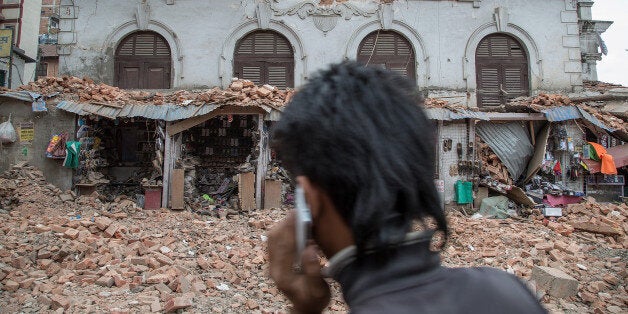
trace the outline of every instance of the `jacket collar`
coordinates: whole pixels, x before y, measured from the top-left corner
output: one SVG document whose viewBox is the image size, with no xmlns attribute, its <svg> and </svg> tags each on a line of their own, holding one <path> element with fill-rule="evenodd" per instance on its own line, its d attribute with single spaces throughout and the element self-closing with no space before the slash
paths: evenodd
<svg viewBox="0 0 628 314">
<path fill-rule="evenodd" d="M 354 245 L 339 252 L 330 259 L 328 265 L 323 271 L 323 275 L 332 277 L 340 283 L 345 300 L 350 307 L 374 296 L 391 291 L 406 288 L 420 283 L 419 277 L 426 277 L 440 266 L 439 254 L 430 250 L 430 242 L 433 235 L 433 231 L 417 232 L 408 234 L 404 240 L 392 249 L 388 251 L 377 251 L 367 252 L 361 259 L 357 259 L 357 251 Z"/>
</svg>

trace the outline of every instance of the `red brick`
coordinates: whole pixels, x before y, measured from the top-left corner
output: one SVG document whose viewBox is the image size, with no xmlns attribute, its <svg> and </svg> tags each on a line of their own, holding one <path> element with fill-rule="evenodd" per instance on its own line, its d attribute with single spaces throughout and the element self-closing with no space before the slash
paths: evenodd
<svg viewBox="0 0 628 314">
<path fill-rule="evenodd" d="M 106 217 L 96 217 L 94 223 L 95 221 L 95 225 L 101 230 L 104 230 L 108 228 L 111 224 L 113 221 L 110 219 Z"/>
<path fill-rule="evenodd" d="M 103 276 L 96 281 L 96 285 L 99 285 L 105 287 L 111 287 L 114 285 L 115 281 L 113 277 L 107 276 Z"/>
<path fill-rule="evenodd" d="M 68 309 L 70 305 L 70 301 L 64 296 L 56 294 L 51 297 L 52 304 L 51 302 L 51 308 L 54 310 L 60 309 L 58 308 Z"/>
<path fill-rule="evenodd" d="M 12 280 L 8 280 L 4 283 L 3 288 L 4 290 L 10 292 L 14 292 L 18 290 L 20 286 L 20 284 Z"/>
<path fill-rule="evenodd" d="M 78 230 L 74 229 L 67 229 L 64 233 L 64 238 L 73 239 L 74 239 L 78 238 L 79 232 Z"/>
<path fill-rule="evenodd" d="M 192 306 L 193 304 L 191 299 L 187 297 L 176 297 L 171 299 L 166 302 L 164 307 L 166 313 L 174 312 L 174 311 Z"/>
</svg>

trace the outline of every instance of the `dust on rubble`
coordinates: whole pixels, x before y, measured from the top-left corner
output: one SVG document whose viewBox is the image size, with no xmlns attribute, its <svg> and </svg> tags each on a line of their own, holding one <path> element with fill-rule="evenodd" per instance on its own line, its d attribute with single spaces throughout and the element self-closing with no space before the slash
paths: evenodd
<svg viewBox="0 0 628 314">
<path fill-rule="evenodd" d="M 47 183 L 38 169 L 22 165 L 0 175 L 0 267 L 0 302 L 6 312 L 106 312 L 115 313 L 177 311 L 200 313 L 283 313 L 289 311 L 289 304 L 267 276 L 266 233 L 271 226 L 285 216 L 287 208 L 242 213 L 221 219 L 197 215 L 187 211 L 141 210 L 128 200 L 111 203 L 101 201 L 97 195 L 76 197 Z M 563 210 L 564 217 L 549 221 L 537 211 L 528 219 L 472 219 L 456 212 L 449 213 L 451 235 L 442 255 L 444 265 L 453 267 L 488 266 L 508 271 L 527 281 L 551 312 L 627 312 L 628 296 L 626 289 L 628 257 L 628 205 L 600 204 L 589 198 L 586 203 L 570 205 Z M 574 296 L 560 298 L 531 281 L 533 269 L 538 266 L 550 267 L 561 271 L 577 280 L 577 290 Z M 334 283 L 334 297 L 327 311 L 347 311 L 337 287 Z"/>
</svg>

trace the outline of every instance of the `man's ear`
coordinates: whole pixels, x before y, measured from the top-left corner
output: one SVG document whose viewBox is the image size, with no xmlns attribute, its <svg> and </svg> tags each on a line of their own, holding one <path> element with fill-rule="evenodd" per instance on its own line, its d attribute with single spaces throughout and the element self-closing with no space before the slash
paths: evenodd
<svg viewBox="0 0 628 314">
<path fill-rule="evenodd" d="M 312 218 L 315 222 L 321 215 L 321 211 L 324 210 L 324 201 L 323 199 L 324 195 L 322 190 L 317 186 L 311 182 L 307 176 L 297 176 L 296 179 L 297 183 L 303 188 L 305 196 L 306 202 L 311 212 Z"/>
</svg>

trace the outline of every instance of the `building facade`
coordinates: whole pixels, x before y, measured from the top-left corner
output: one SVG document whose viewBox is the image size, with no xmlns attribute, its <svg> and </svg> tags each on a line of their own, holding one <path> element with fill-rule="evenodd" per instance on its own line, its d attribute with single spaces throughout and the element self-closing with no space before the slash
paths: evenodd
<svg viewBox="0 0 628 314">
<path fill-rule="evenodd" d="M 190 88 L 206 86 L 227 86 L 234 76 L 284 87 L 294 87 L 303 84 L 312 73 L 330 63 L 345 60 L 356 60 L 376 66 L 386 67 L 408 76 L 434 97 L 445 96 L 451 101 L 469 106 L 490 106 L 504 103 L 509 99 L 542 91 L 580 91 L 584 80 L 595 78 L 595 61 L 599 59 L 600 35 L 608 24 L 592 22 L 590 11 L 592 2 L 572 0 L 492 1 L 345 1 L 317 1 L 310 0 L 260 1 L 255 0 L 206 2 L 165 0 L 86 2 L 62 0 L 60 12 L 60 73 L 81 76 L 89 76 L 102 82 L 127 88 Z M 582 28 L 588 35 L 581 36 Z"/>
<path fill-rule="evenodd" d="M 57 52 L 57 48 L 59 28 L 59 14 L 60 0 L 42 0 L 42 5 L 39 32 L 39 50 L 37 68 L 37 77 L 54 76 L 58 76 L 59 57 Z"/>
<path fill-rule="evenodd" d="M 13 29 L 13 56 L 11 59 L 12 68 L 10 72 L 8 66 L 10 58 L 2 58 L 0 64 L 1 77 L 5 77 L 2 81 L 2 86 L 9 86 L 14 88 L 32 81 L 35 79 L 36 62 L 38 47 L 39 21 L 41 13 L 41 0 L 2 0 L 0 3 L 0 29 Z M 9 83 L 9 71 L 11 78 Z"/>
</svg>

